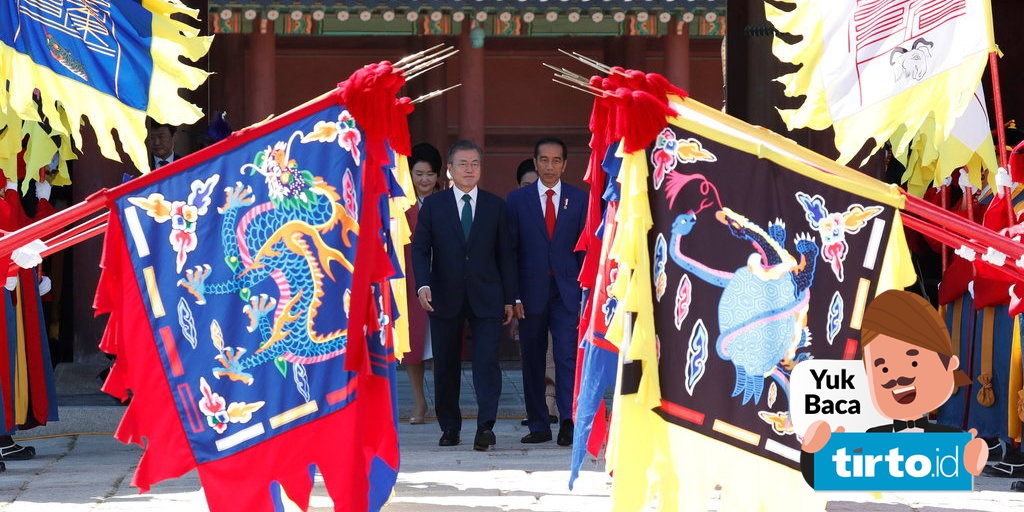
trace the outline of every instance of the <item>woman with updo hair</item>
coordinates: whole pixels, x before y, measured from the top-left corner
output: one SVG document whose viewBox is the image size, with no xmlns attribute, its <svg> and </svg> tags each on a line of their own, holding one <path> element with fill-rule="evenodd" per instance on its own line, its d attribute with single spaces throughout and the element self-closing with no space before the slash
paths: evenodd
<svg viewBox="0 0 1024 512">
<path fill-rule="evenodd" d="M 410 342 L 410 352 L 406 354 L 402 361 L 411 383 L 415 401 L 415 408 L 409 419 L 409 424 L 424 424 L 427 411 L 427 406 L 424 390 L 424 361 L 432 358 L 430 334 L 425 311 L 416 302 L 416 286 L 411 275 L 411 245 L 406 245 L 405 250 L 407 296 L 411 302 L 407 308 Z M 413 146 L 408 161 L 417 203 L 405 213 L 411 232 L 415 231 L 418 214 L 424 198 L 442 189 L 444 182 L 439 174 L 442 164 L 441 154 L 435 147 L 427 143 L 420 143 Z"/>
</svg>

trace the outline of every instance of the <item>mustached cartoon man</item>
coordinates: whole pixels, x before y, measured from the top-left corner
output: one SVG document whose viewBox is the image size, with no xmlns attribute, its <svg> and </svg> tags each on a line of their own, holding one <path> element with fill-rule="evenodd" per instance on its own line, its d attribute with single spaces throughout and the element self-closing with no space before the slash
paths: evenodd
<svg viewBox="0 0 1024 512">
<path fill-rule="evenodd" d="M 877 411 L 894 422 L 868 429 L 869 432 L 962 432 L 959 428 L 931 423 L 926 415 L 942 405 L 958 387 L 970 383 L 972 379 L 958 369 L 959 359 L 953 355 L 949 333 L 939 313 L 923 298 L 913 293 L 897 290 L 889 290 L 877 296 L 866 308 L 861 326 L 861 345 L 871 399 Z M 813 486 L 813 455 L 824 447 L 831 435 L 830 426 L 820 419 L 809 426 L 802 443 L 801 469 L 806 480 Z M 977 436 L 976 429 L 970 429 L 972 438 L 965 447 L 963 459 L 966 471 L 976 476 L 981 472 L 987 459 L 987 444 Z M 840 425 L 834 432 L 844 432 Z"/>
</svg>

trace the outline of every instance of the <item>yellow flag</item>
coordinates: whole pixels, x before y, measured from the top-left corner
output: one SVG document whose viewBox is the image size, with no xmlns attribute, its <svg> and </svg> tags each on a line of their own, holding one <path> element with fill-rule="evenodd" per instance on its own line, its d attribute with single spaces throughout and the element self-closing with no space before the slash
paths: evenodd
<svg viewBox="0 0 1024 512">
<path fill-rule="evenodd" d="M 798 71 L 776 79 L 784 85 L 787 97 L 807 96 L 800 108 L 780 111 L 789 129 L 806 127 L 819 130 L 833 126 L 840 164 L 849 162 L 869 138 L 875 141 L 874 151 L 891 138 L 896 156 L 903 156 L 918 133 L 925 152 L 935 152 L 949 137 L 955 123 L 973 99 L 990 52 L 995 50 L 989 0 L 884 0 L 869 2 L 850 0 L 782 0 L 794 7 L 788 12 L 765 3 L 766 17 L 781 32 L 802 37 L 793 45 L 776 36 L 772 51 L 781 61 L 801 66 Z"/>
<path fill-rule="evenodd" d="M 940 185 L 958 168 L 966 166 L 971 183 L 978 189 L 984 188 L 983 179 L 984 171 L 988 171 L 989 182 L 996 188 L 994 181 L 998 164 L 983 92 L 980 83 L 967 109 L 957 121 L 949 138 L 936 143 L 930 139 L 935 135 L 935 117 L 930 115 L 909 148 L 905 163 L 906 169 L 901 182 L 906 183 L 908 192 L 919 197 L 923 195 L 931 184 Z"/>
<path fill-rule="evenodd" d="M 172 15 L 183 15 L 196 19 L 198 11 L 187 7 L 179 0 L 112 1 L 108 0 L 50 0 L 43 2 L 5 2 L 0 9 L 0 79 L 10 84 L 0 91 L 0 129 L 29 136 L 27 151 L 36 153 L 32 165 L 42 161 L 49 162 L 57 151 L 46 145 L 45 136 L 30 124 L 44 122 L 50 126 L 49 133 L 71 139 L 81 148 L 80 130 L 83 116 L 88 117 L 103 155 L 119 161 L 114 134 L 137 168 L 147 172 L 149 167 L 145 142 L 147 116 L 161 123 L 176 125 L 194 123 L 203 115 L 199 108 L 178 96 L 179 88 L 194 89 L 204 82 L 208 72 L 179 62 L 181 56 L 195 62 L 208 52 L 212 38 L 198 36 L 198 29 L 174 19 Z M 20 138 L 17 143 L 0 143 L 0 162 L 9 162 L 22 149 Z M 24 131 L 15 118 L 30 123 Z M 10 178 L 13 171 L 8 164 L 4 169 Z"/>
</svg>

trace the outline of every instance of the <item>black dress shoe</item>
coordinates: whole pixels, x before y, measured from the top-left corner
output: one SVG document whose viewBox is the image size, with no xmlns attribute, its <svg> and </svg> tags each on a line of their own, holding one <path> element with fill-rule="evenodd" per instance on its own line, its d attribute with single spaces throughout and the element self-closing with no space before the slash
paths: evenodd
<svg viewBox="0 0 1024 512">
<path fill-rule="evenodd" d="M 479 451 L 486 451 L 491 446 L 496 445 L 496 437 L 493 430 L 489 429 L 479 429 L 476 434 L 474 441 L 474 450 Z"/>
<path fill-rule="evenodd" d="M 32 459 L 36 453 L 35 448 L 30 446 L 23 446 L 12 443 L 11 445 L 0 447 L 0 460 L 16 460 L 20 461 Z"/>
<path fill-rule="evenodd" d="M 552 435 L 550 431 L 544 432 L 531 432 L 521 438 L 521 443 L 528 444 L 533 444 L 545 442 L 552 440 Z"/>
<path fill-rule="evenodd" d="M 1005 462 L 1000 462 L 994 465 L 985 467 L 982 471 L 982 475 L 991 477 L 1010 478 L 1024 478 L 1024 464 L 1012 464 Z"/>
<path fill-rule="evenodd" d="M 987 462 L 1000 462 L 1006 457 L 1007 453 L 1006 447 L 1002 441 L 998 438 L 984 438 L 988 446 L 988 457 Z"/>
<path fill-rule="evenodd" d="M 567 419 L 562 421 L 560 427 L 556 442 L 560 446 L 570 446 L 573 444 L 574 426 L 572 420 Z"/>
<path fill-rule="evenodd" d="M 439 441 L 439 446 L 445 447 L 446 446 L 455 446 L 460 444 L 460 436 L 458 431 L 450 430 L 452 431 L 444 431 Z"/>
</svg>

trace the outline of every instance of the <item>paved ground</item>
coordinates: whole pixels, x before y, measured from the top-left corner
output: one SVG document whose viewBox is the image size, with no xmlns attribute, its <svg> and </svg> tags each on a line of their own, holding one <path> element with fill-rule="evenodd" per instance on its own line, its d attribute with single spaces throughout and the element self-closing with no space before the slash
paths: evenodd
<svg viewBox="0 0 1024 512">
<path fill-rule="evenodd" d="M 506 391 L 502 401 L 502 419 L 495 428 L 499 443 L 494 450 L 484 453 L 471 451 L 472 422 L 467 422 L 462 445 L 451 449 L 437 447 L 438 431 L 435 421 L 413 426 L 403 422 L 399 429 L 402 450 L 402 468 L 392 501 L 383 509 L 387 512 L 481 512 L 504 511 L 599 512 L 611 509 L 611 482 L 599 461 L 588 461 L 573 491 L 567 489 L 569 449 L 550 443 L 526 446 L 517 441 L 527 430 L 518 424 L 522 414 L 521 399 L 510 391 L 520 389 L 514 371 L 506 372 Z M 157 486 L 151 492 L 141 496 L 129 483 L 142 450 L 119 444 L 110 435 L 123 409 L 95 393 L 61 397 L 62 408 L 60 422 L 24 434 L 50 436 L 30 441 L 40 453 L 33 461 L 8 463 L 8 471 L 0 475 L 0 512 L 176 512 L 205 510 L 205 501 L 195 472 Z M 976 478 L 976 491 L 968 493 L 834 494 L 828 509 L 832 511 L 856 512 L 1024 511 L 1024 493 L 1009 492 L 1010 479 Z M 314 488 L 312 511 L 331 511 L 331 504 L 321 484 Z M 413 407 L 404 373 L 400 377 L 400 410 L 405 418 Z M 471 407 L 470 389 L 463 403 Z M 708 509 L 718 508 L 713 500 Z"/>
</svg>

